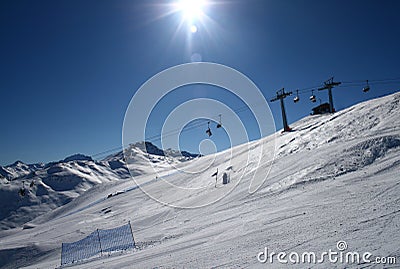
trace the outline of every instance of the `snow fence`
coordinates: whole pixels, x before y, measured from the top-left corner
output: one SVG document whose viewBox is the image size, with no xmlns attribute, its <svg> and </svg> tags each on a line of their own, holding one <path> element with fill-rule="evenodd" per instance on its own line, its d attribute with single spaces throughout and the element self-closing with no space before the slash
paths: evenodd
<svg viewBox="0 0 400 269">
<path fill-rule="evenodd" d="M 98 229 L 90 234 L 86 237 L 78 241 L 70 243 L 62 243 L 61 260 L 61 266 L 78 262 L 93 257 L 98 257 L 118 251 L 122 251 L 134 248 L 135 244 L 130 222 L 128 224 L 115 228 L 103 230 Z"/>
</svg>

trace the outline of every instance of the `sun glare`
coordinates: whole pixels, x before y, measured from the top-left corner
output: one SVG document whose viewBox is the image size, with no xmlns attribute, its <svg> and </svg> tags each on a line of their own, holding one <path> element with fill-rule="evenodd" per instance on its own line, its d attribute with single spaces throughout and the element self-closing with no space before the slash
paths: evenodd
<svg viewBox="0 0 400 269">
<path fill-rule="evenodd" d="M 194 25 L 193 24 L 190 28 L 190 29 L 192 33 L 196 33 L 197 31 L 197 27 Z"/>
<path fill-rule="evenodd" d="M 199 18 L 203 15 L 203 9 L 207 1 L 203 0 L 179 0 L 177 3 L 178 10 L 182 13 L 185 20 L 192 21 Z"/>
</svg>

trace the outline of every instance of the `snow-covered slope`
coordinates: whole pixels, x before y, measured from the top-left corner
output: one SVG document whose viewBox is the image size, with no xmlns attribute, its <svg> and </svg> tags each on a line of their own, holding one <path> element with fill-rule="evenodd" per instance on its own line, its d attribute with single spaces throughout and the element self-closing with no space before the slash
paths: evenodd
<svg viewBox="0 0 400 269">
<path fill-rule="evenodd" d="M 63 160 L 46 164 L 25 164 L 20 161 L 5 167 L 1 167 L 5 172 L 5 178 L 0 179 L 0 230 L 18 227 L 27 222 L 43 214 L 68 203 L 80 195 L 98 184 L 114 182 L 114 181 L 130 179 L 130 174 L 125 164 L 122 151 L 101 161 L 94 161 L 91 157 L 80 154 L 73 155 L 68 157 Z M 147 141 L 148 151 L 142 148 L 140 143 L 131 146 L 125 150 L 132 153 L 129 160 L 129 165 L 134 175 L 143 175 L 152 173 L 152 169 L 148 164 L 149 159 L 157 166 L 164 167 L 170 162 L 179 163 L 194 158 L 195 154 L 187 157 L 168 157 L 160 156 L 160 149 L 148 142 Z M 30 227 L 28 224 L 23 227 Z"/>
<path fill-rule="evenodd" d="M 60 265 L 60 247 L 62 242 L 70 242 L 81 239 L 96 229 L 105 229 L 118 226 L 130 220 L 137 245 L 137 250 L 120 255 L 95 259 L 79 264 L 76 268 L 280 268 L 289 267 L 306 268 L 367 268 L 377 266 L 373 264 L 351 264 L 335 263 L 284 265 L 274 260 L 274 264 L 261 264 L 257 259 L 257 254 L 266 248 L 275 252 L 321 252 L 336 249 L 336 243 L 341 240 L 347 241 L 349 251 L 370 252 L 375 256 L 390 256 L 400 258 L 399 235 L 400 217 L 400 180 L 398 173 L 400 166 L 400 93 L 362 103 L 331 115 L 309 116 L 292 125 L 293 132 L 283 134 L 279 133 L 233 149 L 234 156 L 228 151 L 186 162 L 184 168 L 205 167 L 214 159 L 212 167 L 196 174 L 170 173 L 166 170 L 166 179 L 172 184 L 196 187 L 185 195 L 178 195 L 151 174 L 136 177 L 136 182 L 146 182 L 146 191 L 172 203 L 183 207 L 205 201 L 212 201 L 223 194 L 227 194 L 222 200 L 196 209 L 181 209 L 160 204 L 145 195 L 133 181 L 117 181 L 97 185 L 69 203 L 30 222 L 31 229 L 18 228 L 0 232 L 0 267 L 54 268 Z M 270 174 L 260 189 L 249 195 L 249 185 L 257 165 L 260 172 L 256 176 Z M 216 188 L 214 178 L 210 177 L 216 168 L 230 174 L 231 184 L 222 185 L 220 177 Z M 262 149 L 266 158 L 259 165 L 248 158 L 249 149 Z M 272 149 L 276 145 L 276 155 L 271 169 Z M 120 194 L 106 198 L 111 192 Z"/>
</svg>

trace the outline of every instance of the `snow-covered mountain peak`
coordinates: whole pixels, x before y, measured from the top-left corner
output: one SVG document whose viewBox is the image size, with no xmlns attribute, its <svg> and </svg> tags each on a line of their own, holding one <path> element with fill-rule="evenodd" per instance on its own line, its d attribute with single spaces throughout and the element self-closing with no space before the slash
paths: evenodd
<svg viewBox="0 0 400 269">
<path fill-rule="evenodd" d="M 155 145 L 150 142 L 146 141 L 147 142 L 138 142 L 131 144 L 126 148 L 124 150 L 108 156 L 102 160 L 104 161 L 117 160 L 123 160 L 128 157 L 130 163 L 135 161 L 134 155 L 135 156 L 139 154 L 145 157 L 162 157 L 177 158 L 177 160 L 184 161 L 195 158 L 201 156 L 198 154 L 193 154 L 186 151 L 181 151 L 170 149 L 163 150 L 159 148 Z"/>
<path fill-rule="evenodd" d="M 66 159 L 62 160 L 62 162 L 79 161 L 93 161 L 92 157 L 86 155 L 80 154 L 75 154 L 65 158 Z"/>
<path fill-rule="evenodd" d="M 45 165 L 42 163 L 30 164 L 26 164 L 23 162 L 18 160 L 12 164 L 5 166 L 4 167 L 0 166 L 0 175 L 1 175 L 9 180 L 12 180 L 19 177 L 27 175 L 39 169 L 42 169 Z"/>
<path fill-rule="evenodd" d="M 193 154 L 186 151 L 182 151 L 176 150 L 170 148 L 163 150 L 159 148 L 155 145 L 150 142 L 146 141 L 147 142 L 138 142 L 130 145 L 130 147 L 126 150 L 131 150 L 138 149 L 147 154 L 161 156 L 172 157 L 174 158 L 187 157 L 182 159 L 182 161 L 185 160 L 191 159 L 201 156 L 198 154 Z"/>
</svg>

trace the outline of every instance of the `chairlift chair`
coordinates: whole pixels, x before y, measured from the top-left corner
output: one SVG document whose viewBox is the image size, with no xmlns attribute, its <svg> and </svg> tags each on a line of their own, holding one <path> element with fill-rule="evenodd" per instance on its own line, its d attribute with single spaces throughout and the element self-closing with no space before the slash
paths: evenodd
<svg viewBox="0 0 400 269">
<path fill-rule="evenodd" d="M 219 128 L 221 128 L 222 127 L 221 114 L 219 114 L 219 122 L 216 127 Z"/>
<path fill-rule="evenodd" d="M 363 87 L 363 92 L 365 93 L 369 91 L 370 90 L 370 86 L 369 85 L 368 80 L 366 81 L 367 83 L 365 87 Z"/>
<path fill-rule="evenodd" d="M 206 133 L 210 138 L 212 135 L 211 130 L 209 126 L 210 122 L 208 122 L 208 130 L 207 128 Z"/>
<path fill-rule="evenodd" d="M 294 103 L 295 103 L 299 102 L 300 98 L 299 100 L 298 90 L 296 90 L 297 94 L 296 93 L 296 97 L 294 97 L 294 101 L 293 99 Z"/>
<path fill-rule="evenodd" d="M 312 89 L 312 95 L 310 97 L 310 101 L 314 103 L 315 101 L 316 103 L 316 97 L 313 92 L 314 92 Z"/>
</svg>

